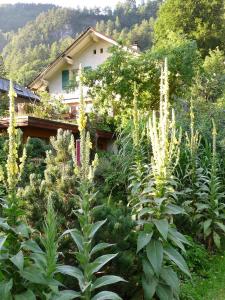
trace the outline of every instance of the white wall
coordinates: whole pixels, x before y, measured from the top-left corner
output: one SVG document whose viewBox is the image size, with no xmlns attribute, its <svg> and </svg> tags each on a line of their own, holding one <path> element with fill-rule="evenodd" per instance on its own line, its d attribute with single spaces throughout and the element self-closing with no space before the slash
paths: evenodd
<svg viewBox="0 0 225 300">
<path fill-rule="evenodd" d="M 72 69 L 78 69 L 80 64 L 81 64 L 83 68 L 90 66 L 94 69 L 101 64 L 108 58 L 110 54 L 108 51 L 109 47 L 111 47 L 111 44 L 105 41 L 101 40 L 98 42 L 93 42 L 89 47 L 85 49 L 74 57 L 73 58 L 74 62 L 73 66 L 66 64 L 55 73 L 49 80 L 49 91 L 52 96 L 57 97 L 62 97 L 66 103 L 73 103 L 79 101 L 79 90 L 77 89 L 72 92 L 67 92 L 62 90 L 62 71 Z M 84 97 L 87 93 L 87 89 L 88 88 L 84 87 Z M 99 53 L 101 48 L 103 48 L 103 53 Z M 96 50 L 96 54 L 93 53 L 94 50 Z"/>
</svg>

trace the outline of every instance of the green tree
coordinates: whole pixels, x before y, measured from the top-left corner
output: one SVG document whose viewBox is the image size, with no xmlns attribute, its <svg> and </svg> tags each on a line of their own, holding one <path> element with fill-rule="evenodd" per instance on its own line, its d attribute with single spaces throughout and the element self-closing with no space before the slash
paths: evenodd
<svg viewBox="0 0 225 300">
<path fill-rule="evenodd" d="M 205 0 L 189 0 L 185 1 L 181 0 L 167 0 L 162 5 L 159 11 L 158 17 L 154 27 L 154 39 L 156 44 L 161 42 L 162 40 L 166 40 L 168 32 L 180 32 L 189 38 L 197 41 L 198 46 L 201 50 L 203 55 L 206 55 L 210 49 L 214 49 L 218 46 L 223 48 L 225 45 L 224 32 L 225 28 L 224 15 L 224 0 L 218 0 L 213 1 Z"/>
<path fill-rule="evenodd" d="M 2 56 L 0 54 L 0 77 L 4 78 L 8 75 L 7 74 L 5 67 L 4 61 Z"/>
</svg>

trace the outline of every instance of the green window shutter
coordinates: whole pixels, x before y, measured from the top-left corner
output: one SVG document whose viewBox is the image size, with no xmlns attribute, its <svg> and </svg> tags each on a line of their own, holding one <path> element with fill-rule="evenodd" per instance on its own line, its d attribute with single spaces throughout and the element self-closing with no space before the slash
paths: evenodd
<svg viewBox="0 0 225 300">
<path fill-rule="evenodd" d="M 69 82 L 69 70 L 63 70 L 62 73 L 62 89 L 65 90 L 68 88 Z"/>
</svg>

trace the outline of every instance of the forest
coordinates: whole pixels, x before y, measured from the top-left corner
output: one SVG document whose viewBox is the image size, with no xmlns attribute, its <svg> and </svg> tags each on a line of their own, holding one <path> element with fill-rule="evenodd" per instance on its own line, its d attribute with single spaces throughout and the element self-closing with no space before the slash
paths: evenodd
<svg viewBox="0 0 225 300">
<path fill-rule="evenodd" d="M 140 5 L 134 0 L 125 0 L 114 8 L 66 9 L 57 7 L 31 6 L 32 14 L 28 17 L 25 13 L 26 25 L 16 20 L 0 26 L 3 39 L 0 66 L 0 76 L 11 78 L 9 96 L 0 103 L 1 116 L 8 116 L 10 121 L 7 133 L 0 133 L 0 298 L 4 300 L 70 300 L 74 299 L 97 300 L 224 300 L 225 290 L 225 111 L 225 4 L 223 0 L 189 0 L 143 1 Z M 78 119 L 70 121 L 78 125 L 80 137 L 80 160 L 77 159 L 74 137 L 70 131 L 58 130 L 57 136 L 51 137 L 49 142 L 36 138 L 30 138 L 24 143 L 22 133 L 16 126 L 15 93 L 12 80 L 26 84 L 65 48 L 82 29 L 85 24 L 95 26 L 97 30 L 113 37 L 123 46 L 139 41 L 141 51 L 137 56 L 123 47 L 112 47 L 110 57 L 95 69 L 84 70 L 80 67 L 77 83 L 81 92 Z M 42 93 L 40 104 L 29 108 L 32 115 L 40 118 L 68 121 L 64 119 L 67 108 L 60 100 L 53 102 L 47 93 Z M 112 131 L 116 138 L 114 151 L 97 151 L 94 139 L 96 130 Z M 84 86 L 88 86 L 90 95 L 93 100 L 93 112 L 85 114 Z M 14 6 L 4 6 L 14 16 Z M 23 4 L 17 4 L 19 8 L 23 11 Z"/>
</svg>

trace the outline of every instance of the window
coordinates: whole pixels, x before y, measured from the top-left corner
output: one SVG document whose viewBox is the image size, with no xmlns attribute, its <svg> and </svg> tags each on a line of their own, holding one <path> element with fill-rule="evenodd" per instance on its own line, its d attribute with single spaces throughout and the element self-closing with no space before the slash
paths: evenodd
<svg viewBox="0 0 225 300">
<path fill-rule="evenodd" d="M 65 90 L 68 88 L 69 82 L 69 70 L 63 70 L 62 73 L 62 89 Z"/>
<path fill-rule="evenodd" d="M 97 52 L 95 48 L 93 51 L 93 54 L 97 54 Z"/>
<path fill-rule="evenodd" d="M 103 53 L 103 48 L 101 48 L 100 51 L 100 53 Z"/>
</svg>

